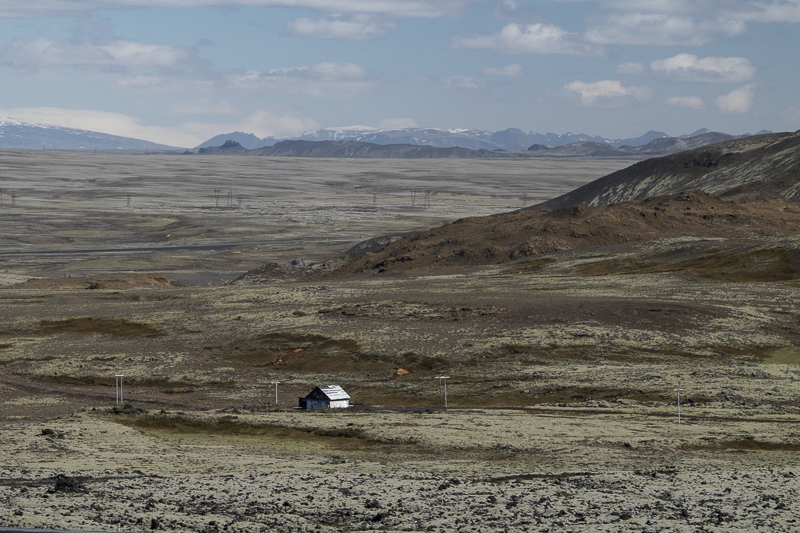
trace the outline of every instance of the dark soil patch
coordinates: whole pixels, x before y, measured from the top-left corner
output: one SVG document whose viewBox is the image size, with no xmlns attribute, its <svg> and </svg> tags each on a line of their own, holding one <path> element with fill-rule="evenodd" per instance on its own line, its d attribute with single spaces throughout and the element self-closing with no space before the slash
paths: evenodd
<svg viewBox="0 0 800 533">
<path fill-rule="evenodd" d="M 401 366 L 407 370 L 416 371 L 431 371 L 444 369 L 451 365 L 451 363 L 438 356 L 421 356 L 409 351 L 402 356 Z"/>
<path fill-rule="evenodd" d="M 557 259 L 553 257 L 544 257 L 539 259 L 514 263 L 508 270 L 509 273 L 515 273 L 522 274 L 539 272 L 547 266 L 557 261 Z"/>
<path fill-rule="evenodd" d="M 556 386 L 545 388 L 532 386 L 524 390 L 510 390 L 506 384 L 499 388 L 495 381 L 487 382 L 469 382 L 470 394 L 454 392 L 459 388 L 463 390 L 464 383 L 450 382 L 447 395 L 448 407 L 455 408 L 498 408 L 531 406 L 543 404 L 574 404 L 594 400 L 612 402 L 616 400 L 632 400 L 642 403 L 673 401 L 675 397 L 660 390 L 654 391 L 643 389 L 584 387 L 578 386 Z M 349 389 L 365 405 L 375 405 L 390 408 L 438 408 L 440 404 L 439 391 L 434 381 L 427 376 L 423 387 L 418 383 L 412 383 L 407 387 L 383 387 L 367 386 Z M 687 405 L 701 404 L 715 399 L 699 396 L 681 399 Z"/>
<path fill-rule="evenodd" d="M 140 379 L 126 377 L 124 383 L 126 387 L 135 386 L 140 388 L 157 389 L 166 394 L 176 394 L 193 392 L 197 385 L 184 382 L 179 382 L 156 378 Z M 115 387 L 114 378 L 105 376 L 93 376 L 89 375 L 75 376 L 65 374 L 61 374 L 56 376 L 50 376 L 39 378 L 36 380 L 52 383 L 75 386 L 94 386 Z M 229 388 L 236 384 L 232 382 L 217 383 L 206 384 L 208 386 Z"/>
<path fill-rule="evenodd" d="M 753 437 L 743 437 L 731 440 L 722 440 L 706 445 L 701 445 L 685 446 L 684 449 L 701 450 L 726 451 L 749 451 L 800 452 L 800 443 L 794 442 L 773 442 L 760 440 Z"/>
<path fill-rule="evenodd" d="M 632 400 L 639 402 L 662 402 L 672 398 L 659 391 L 648 391 L 639 389 L 576 387 L 556 387 L 546 390 L 532 390 L 528 392 L 502 392 L 488 395 L 478 402 L 475 398 L 460 398 L 453 396 L 452 406 L 480 406 L 493 407 L 550 404 L 571 404 L 594 400 L 612 402 L 619 399 Z"/>
<path fill-rule="evenodd" d="M 197 434 L 201 435 L 288 438 L 301 438 L 309 433 L 300 430 L 271 425 L 257 425 L 240 422 L 229 416 L 224 416 L 214 420 L 200 420 L 182 416 L 127 414 L 115 415 L 113 421 L 145 431 L 154 431 L 188 435 Z"/>
<path fill-rule="evenodd" d="M 347 339 L 334 339 L 320 335 L 279 332 L 248 339 L 244 339 L 231 344 L 225 351 L 222 357 L 229 360 L 252 366 L 270 366 L 278 370 L 309 371 L 319 372 L 334 371 L 355 371 L 388 370 L 392 368 L 392 364 L 381 360 L 378 356 L 362 352 L 357 342 Z"/>
<path fill-rule="evenodd" d="M 62 320 L 41 320 L 38 333 L 49 335 L 65 333 L 98 334 L 104 334 L 123 337 L 141 336 L 150 337 L 156 337 L 161 334 L 157 329 L 148 324 L 139 323 L 119 318 L 114 319 L 91 317 L 81 317 Z"/>
<path fill-rule="evenodd" d="M 759 282 L 786 281 L 800 278 L 800 271 L 793 267 L 793 262 L 790 250 L 757 250 L 738 254 L 720 254 L 706 255 L 673 263 L 662 263 L 632 258 L 609 259 L 588 264 L 575 270 L 576 274 L 589 275 L 634 274 L 662 272 L 686 271 L 700 277 L 725 282 Z"/>
<path fill-rule="evenodd" d="M 380 450 L 387 451 L 394 445 L 400 443 L 386 442 L 368 437 L 360 428 L 353 427 L 331 428 L 305 427 L 293 428 L 270 424 L 254 424 L 241 421 L 235 416 L 223 416 L 213 420 L 201 420 L 180 416 L 120 413 L 114 416 L 113 421 L 145 431 L 170 434 L 178 436 L 205 436 L 289 440 L 294 442 L 317 443 L 348 449 L 368 449 L 374 446 L 380 446 Z M 410 441 L 402 443 L 404 446 L 415 443 Z"/>
<path fill-rule="evenodd" d="M 726 316 L 727 311 L 717 307 L 690 302 L 680 303 L 666 302 L 648 299 L 639 300 L 619 298 L 586 298 L 566 296 L 550 291 L 536 291 L 535 296 L 525 300 L 517 299 L 505 302 L 508 309 L 506 316 L 517 323 L 526 325 L 545 324 L 556 324 L 568 326 L 579 326 L 586 329 L 586 333 L 596 335 L 600 341 L 608 326 L 634 326 L 638 329 L 672 330 L 698 326 L 709 320 Z"/>
<path fill-rule="evenodd" d="M 15 289 L 62 290 L 80 290 L 84 289 L 117 290 L 141 287 L 171 286 L 169 281 L 164 275 L 142 274 L 124 274 L 108 274 L 92 276 L 80 276 L 65 278 L 39 278 L 33 279 L 7 287 Z"/>
<path fill-rule="evenodd" d="M 62 474 L 58 474 L 54 479 L 54 487 L 47 492 L 51 493 L 83 493 L 88 491 L 78 479 Z"/>
<path fill-rule="evenodd" d="M 65 385 L 80 386 L 94 386 L 92 385 L 110 387 L 114 386 L 114 379 L 111 377 L 87 376 L 73 376 L 62 374 L 61 375 L 44 377 L 38 380 Z"/>
</svg>

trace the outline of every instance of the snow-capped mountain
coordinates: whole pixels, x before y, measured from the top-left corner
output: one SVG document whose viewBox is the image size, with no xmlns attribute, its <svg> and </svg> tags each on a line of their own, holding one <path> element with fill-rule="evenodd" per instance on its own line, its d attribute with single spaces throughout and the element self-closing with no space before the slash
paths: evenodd
<svg viewBox="0 0 800 533">
<path fill-rule="evenodd" d="M 35 123 L 9 118 L 0 117 L 0 148 L 21 149 L 92 150 L 174 150 L 178 148 L 147 141 L 95 132 L 40 123 Z"/>
<path fill-rule="evenodd" d="M 244 148 L 253 150 L 274 145 L 283 140 L 322 141 L 356 141 L 381 145 L 400 144 L 448 148 L 457 147 L 475 150 L 491 150 L 524 151 L 534 145 L 552 148 L 578 143 L 591 142 L 605 144 L 618 148 L 622 146 L 639 147 L 658 139 L 668 139 L 673 137 L 661 131 L 650 131 L 639 137 L 627 139 L 607 139 L 602 137 L 568 132 L 563 134 L 527 132 L 514 128 L 494 132 L 472 129 L 411 128 L 392 130 L 382 130 L 365 126 L 352 126 L 339 128 L 326 128 L 307 132 L 297 137 L 286 139 L 270 137 L 262 139 L 251 133 L 236 132 L 218 135 L 195 148 L 205 148 L 221 146 L 228 140 L 236 141 Z M 34 149 L 87 150 L 179 150 L 179 148 L 142 140 L 91 131 L 0 117 L 0 148 Z M 695 137 L 709 130 L 702 129 L 688 135 L 683 135 L 678 138 Z M 763 130 L 758 133 L 769 133 Z"/>
</svg>

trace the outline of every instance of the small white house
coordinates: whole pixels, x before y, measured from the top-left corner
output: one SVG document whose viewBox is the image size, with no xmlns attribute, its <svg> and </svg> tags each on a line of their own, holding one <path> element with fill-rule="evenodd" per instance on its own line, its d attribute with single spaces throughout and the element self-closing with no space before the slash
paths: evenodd
<svg viewBox="0 0 800 533">
<path fill-rule="evenodd" d="M 350 396 L 338 385 L 322 385 L 315 387 L 305 398 L 299 398 L 299 407 L 305 409 L 336 408 L 345 408 L 349 407 Z"/>
</svg>

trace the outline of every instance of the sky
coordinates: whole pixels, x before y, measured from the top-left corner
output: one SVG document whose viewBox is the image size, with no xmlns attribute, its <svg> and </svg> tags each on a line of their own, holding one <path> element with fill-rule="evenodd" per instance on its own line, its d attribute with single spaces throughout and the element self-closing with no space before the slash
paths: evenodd
<svg viewBox="0 0 800 533">
<path fill-rule="evenodd" d="M 636 137 L 651 129 L 678 136 L 702 128 L 734 134 L 800 130 L 800 0 L 50 0 L 0 1 L 0 116 L 109 133 L 190 148 L 218 134 L 240 131 L 263 137 L 295 137 L 309 130 L 357 125 L 385 129 L 420 127 L 497 131 L 513 127 L 527 132 L 584 133 L 612 138 Z"/>
</svg>

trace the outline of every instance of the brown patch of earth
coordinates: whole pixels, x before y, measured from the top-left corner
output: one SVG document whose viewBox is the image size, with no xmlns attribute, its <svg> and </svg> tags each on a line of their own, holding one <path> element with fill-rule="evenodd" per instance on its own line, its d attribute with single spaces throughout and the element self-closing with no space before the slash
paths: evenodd
<svg viewBox="0 0 800 533">
<path fill-rule="evenodd" d="M 4 288 L 22 289 L 55 290 L 98 289 L 105 290 L 122 290 L 132 288 L 160 286 L 171 286 L 170 282 L 164 275 L 129 273 L 120 273 L 116 274 L 104 274 L 89 276 L 81 276 L 61 278 L 36 278 Z"/>
</svg>

